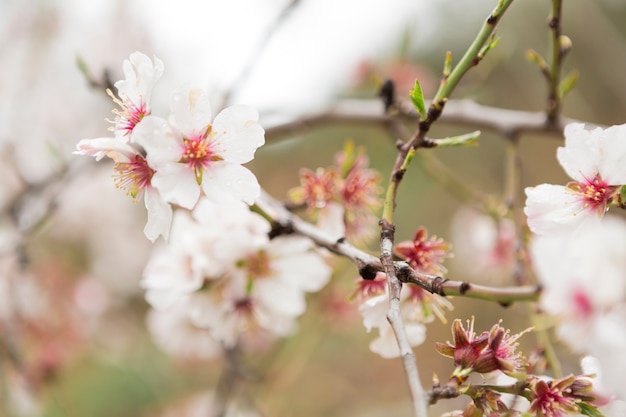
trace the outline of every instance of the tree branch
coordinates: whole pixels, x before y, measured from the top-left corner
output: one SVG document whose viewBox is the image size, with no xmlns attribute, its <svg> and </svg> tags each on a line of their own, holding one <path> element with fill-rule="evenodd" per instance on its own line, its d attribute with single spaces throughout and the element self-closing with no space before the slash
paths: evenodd
<svg viewBox="0 0 626 417">
<path fill-rule="evenodd" d="M 419 121 L 418 114 L 410 103 L 402 103 L 398 114 L 384 114 L 383 104 L 378 99 L 343 99 L 333 103 L 325 110 L 312 114 L 304 115 L 289 121 L 266 125 L 266 138 L 268 143 L 274 142 L 284 138 L 300 135 L 311 129 L 331 125 L 356 124 L 389 127 L 400 118 L 409 121 Z M 562 132 L 565 125 L 570 123 L 582 121 L 571 118 L 563 118 L 555 125 L 547 123 L 545 111 L 536 112 L 498 108 L 484 105 L 467 100 L 451 100 L 446 103 L 446 111 L 439 116 L 439 124 L 469 126 L 483 130 L 489 130 L 499 133 L 504 137 L 526 133 L 548 133 L 557 138 L 562 138 Z"/>
</svg>

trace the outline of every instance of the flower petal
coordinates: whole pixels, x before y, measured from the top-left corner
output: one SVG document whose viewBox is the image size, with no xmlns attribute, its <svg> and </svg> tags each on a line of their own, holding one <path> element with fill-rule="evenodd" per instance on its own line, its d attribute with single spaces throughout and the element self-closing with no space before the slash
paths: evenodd
<svg viewBox="0 0 626 417">
<path fill-rule="evenodd" d="M 161 234 L 166 241 L 169 237 L 173 214 L 171 206 L 162 199 L 158 191 L 152 187 L 147 187 L 144 196 L 144 201 L 148 214 L 148 218 L 147 223 L 144 229 L 144 233 L 149 240 L 153 243 Z"/>
<path fill-rule="evenodd" d="M 208 170 L 204 172 L 202 183 L 202 187 L 207 198 L 213 202 L 220 203 L 234 201 L 243 201 L 250 205 L 253 204 L 256 199 L 260 194 L 260 187 L 256 178 L 253 173 L 241 165 L 220 162 L 213 164 Z"/>
<path fill-rule="evenodd" d="M 602 135 L 602 130 L 598 128 L 592 131 L 586 130 L 584 124 L 578 123 L 571 123 L 566 126 L 564 130 L 565 138 L 565 147 L 558 148 L 557 153 L 557 158 L 564 169 L 571 178 L 579 182 L 583 182 L 587 179 L 593 178 L 599 171 L 601 164 L 602 156 L 599 137 Z"/>
<path fill-rule="evenodd" d="M 195 175 L 193 171 L 183 164 L 175 163 L 169 163 L 159 167 L 158 171 L 154 175 L 151 181 L 153 186 L 157 188 L 163 200 L 190 209 L 195 205 L 198 200 L 200 193 L 200 189 L 196 181 Z"/>
<path fill-rule="evenodd" d="M 250 107 L 242 105 L 235 105 L 227 108 L 221 111 L 215 118 L 213 125 L 213 131 L 218 137 L 216 144 L 216 148 L 225 161 L 241 164 L 248 162 L 253 159 L 256 149 L 265 143 L 264 130 L 257 122 L 258 118 L 258 112 Z"/>
<path fill-rule="evenodd" d="M 600 167 L 600 172 L 603 179 L 610 185 L 622 185 L 626 184 L 626 124 L 613 126 L 606 129 L 602 137 L 602 164 Z"/>
<path fill-rule="evenodd" d="M 527 198 L 524 210 L 530 230 L 537 234 L 544 234 L 561 229 L 574 228 L 584 221 L 585 217 L 582 213 L 584 209 L 584 204 L 578 196 L 563 186 L 547 184 L 542 184 L 538 186 L 525 188 Z"/>
<path fill-rule="evenodd" d="M 171 101 L 171 110 L 170 121 L 180 132 L 183 136 L 188 137 L 204 133 L 211 122 L 211 108 L 208 95 L 201 89 L 187 87 L 180 91 L 175 92 Z"/>
<path fill-rule="evenodd" d="M 181 142 L 172 129 L 167 120 L 154 116 L 146 116 L 134 128 L 132 137 L 132 141 L 143 147 L 146 152 L 146 158 L 150 166 L 154 169 L 158 170 L 161 165 L 179 160 L 182 154 Z"/>
</svg>

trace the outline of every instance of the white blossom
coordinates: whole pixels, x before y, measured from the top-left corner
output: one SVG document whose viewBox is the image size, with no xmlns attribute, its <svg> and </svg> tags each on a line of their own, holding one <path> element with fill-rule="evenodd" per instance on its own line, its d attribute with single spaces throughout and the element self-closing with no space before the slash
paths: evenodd
<svg viewBox="0 0 626 417">
<path fill-rule="evenodd" d="M 626 184 L 626 125 L 612 126 L 606 129 L 596 128 L 592 130 L 586 130 L 583 124 L 573 123 L 565 127 L 565 146 L 558 149 L 557 158 L 566 172 L 574 181 L 565 186 L 546 184 L 526 188 L 527 201 L 524 211 L 527 216 L 530 229 L 537 234 L 545 234 L 561 229 L 573 228 L 591 217 L 602 217 L 622 185 Z"/>
<path fill-rule="evenodd" d="M 166 201 L 188 208 L 193 208 L 199 198 L 201 190 L 208 199 L 215 202 L 243 201 L 251 205 L 259 195 L 260 189 L 256 177 L 246 168 L 241 165 L 253 159 L 256 149 L 264 143 L 264 131 L 258 123 L 258 113 L 250 107 L 238 105 L 223 109 L 213 120 L 208 95 L 199 89 L 188 89 L 174 93 L 171 104 L 171 113 L 169 121 L 155 116 L 146 116 L 136 128 L 134 138 L 146 151 L 149 164 L 156 170 L 152 181 Z"/>
</svg>

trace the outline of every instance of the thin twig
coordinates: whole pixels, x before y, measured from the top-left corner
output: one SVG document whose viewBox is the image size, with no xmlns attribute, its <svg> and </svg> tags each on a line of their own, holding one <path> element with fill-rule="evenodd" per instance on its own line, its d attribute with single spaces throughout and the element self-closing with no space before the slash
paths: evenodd
<svg viewBox="0 0 626 417">
<path fill-rule="evenodd" d="M 552 34 L 552 61 L 550 69 L 547 117 L 548 123 L 554 125 L 558 123 L 561 107 L 561 95 L 560 91 L 562 63 L 565 52 L 562 47 L 561 31 L 562 23 L 562 0 L 552 0 L 552 13 L 548 24 Z"/>
<path fill-rule="evenodd" d="M 314 225 L 301 219 L 286 209 L 283 204 L 263 191 L 261 197 L 257 200 L 257 204 L 267 217 L 273 219 L 276 227 L 284 233 L 294 233 L 308 238 L 319 247 L 324 248 L 335 254 L 351 260 L 357 267 L 360 275 L 373 277 L 377 272 L 385 271 L 379 258 L 360 249 L 348 242 L 345 238 L 337 239 Z M 429 292 L 444 296 L 460 296 L 491 301 L 506 305 L 516 301 L 537 301 L 542 288 L 536 286 L 493 287 L 477 285 L 464 281 L 457 281 L 423 273 L 416 271 L 403 261 L 394 261 L 393 266 L 399 278 L 405 282 L 418 285 Z"/>
</svg>

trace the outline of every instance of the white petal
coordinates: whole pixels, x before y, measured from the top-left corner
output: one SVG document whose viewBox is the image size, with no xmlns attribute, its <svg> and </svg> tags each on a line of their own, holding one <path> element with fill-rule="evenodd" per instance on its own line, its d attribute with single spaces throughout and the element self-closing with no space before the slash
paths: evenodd
<svg viewBox="0 0 626 417">
<path fill-rule="evenodd" d="M 253 173 L 246 168 L 236 164 L 231 164 L 222 162 L 218 162 L 213 164 L 204 172 L 202 180 L 202 187 L 207 198 L 212 201 L 218 203 L 237 201 L 243 201 L 250 205 L 253 204 L 260 194 L 260 187 L 256 178 Z"/>
<path fill-rule="evenodd" d="M 592 131 L 586 130 L 582 123 L 569 123 L 565 128 L 565 147 L 557 148 L 557 158 L 569 176 L 579 182 L 583 182 L 586 179 L 593 179 L 598 172 L 602 156 L 600 150 L 600 144 L 599 137 L 601 134 L 601 129 L 596 129 Z"/>
<path fill-rule="evenodd" d="M 216 143 L 216 150 L 226 161 L 240 164 L 248 162 L 253 159 L 256 149 L 265 143 L 264 130 L 257 122 L 258 118 L 258 113 L 253 108 L 241 105 L 237 105 L 222 110 L 216 117 L 213 123 L 213 131 L 217 138 Z"/>
<path fill-rule="evenodd" d="M 622 125 L 612 126 L 606 129 L 602 137 L 602 163 L 600 167 L 600 172 L 603 179 L 610 185 L 622 185 L 626 184 L 626 124 Z"/>
<path fill-rule="evenodd" d="M 272 264 L 276 275 L 280 277 L 282 281 L 289 283 L 302 291 L 313 292 L 321 290 L 329 281 L 332 271 L 331 269 L 316 252 L 304 252 L 303 253 L 295 254 L 277 259 Z"/>
<path fill-rule="evenodd" d="M 162 199 L 158 191 L 152 187 L 148 187 L 145 191 L 144 197 L 144 201 L 148 214 L 148 218 L 147 223 L 144 229 L 144 233 L 149 240 L 154 242 L 161 234 L 166 241 L 169 237 L 173 214 L 171 206 Z"/>
<path fill-rule="evenodd" d="M 158 170 L 161 165 L 166 163 L 178 161 L 182 155 L 182 148 L 181 141 L 166 120 L 155 116 L 146 116 L 134 128 L 131 140 L 144 148 L 146 152 L 146 158 L 150 166 L 154 169 Z"/>
<path fill-rule="evenodd" d="M 106 156 L 117 162 L 128 162 L 132 156 L 136 155 L 137 151 L 130 145 L 126 142 L 118 138 L 114 138 L 106 137 L 107 138 L 81 139 L 77 145 L 77 149 L 73 154 L 95 156 L 97 162 Z"/>
<path fill-rule="evenodd" d="M 125 80 L 120 80 L 115 83 L 119 96 L 123 99 L 127 98 L 136 105 L 142 102 L 148 104 L 150 100 L 152 90 L 157 80 L 162 76 L 164 69 L 163 63 L 159 58 L 154 57 L 154 64 L 147 55 L 139 52 L 135 52 L 130 55 L 130 59 L 123 62 L 123 69 L 125 76 Z"/>
<path fill-rule="evenodd" d="M 389 303 L 387 294 L 383 294 L 367 299 L 364 303 L 359 306 L 359 310 L 362 314 L 364 326 L 368 332 L 375 327 L 380 328 L 389 324 L 386 317 L 389 307 Z"/>
<path fill-rule="evenodd" d="M 163 200 L 180 206 L 186 208 L 191 209 L 198 200 L 200 193 L 200 189 L 197 183 L 194 172 L 190 168 L 183 164 L 175 163 L 170 163 L 162 165 L 152 178 L 151 182 L 154 187 L 157 188 Z"/>
<path fill-rule="evenodd" d="M 256 281 L 252 295 L 270 311 L 283 315 L 294 317 L 303 314 L 306 308 L 305 298 L 302 292 L 293 287 L 283 284 L 275 280 L 270 279 L 266 280 Z"/>
<path fill-rule="evenodd" d="M 524 210 L 530 230 L 537 234 L 544 234 L 558 230 L 573 229 L 585 220 L 587 214 L 584 209 L 584 205 L 579 196 L 572 192 L 563 186 L 547 184 L 542 184 L 538 186 L 525 188 L 527 198 Z"/>
<path fill-rule="evenodd" d="M 379 329 L 381 335 L 370 344 L 370 350 L 375 353 L 386 359 L 396 358 L 401 355 L 396 338 L 390 325 L 388 325 L 384 328 Z M 422 344 L 425 339 L 425 326 L 418 323 L 409 323 L 405 325 L 405 330 L 411 346 L 416 346 Z"/>
<path fill-rule="evenodd" d="M 175 92 L 172 98 L 170 121 L 185 137 L 190 137 L 204 133 L 211 122 L 211 108 L 208 95 L 200 89 L 185 88 L 185 89 Z"/>
<path fill-rule="evenodd" d="M 146 290 L 145 297 L 146 300 L 150 306 L 157 310 L 162 311 L 166 310 L 170 308 L 187 296 L 183 293 L 169 289 L 158 289 L 150 288 Z"/>
</svg>

